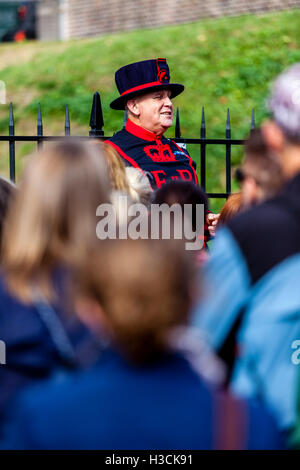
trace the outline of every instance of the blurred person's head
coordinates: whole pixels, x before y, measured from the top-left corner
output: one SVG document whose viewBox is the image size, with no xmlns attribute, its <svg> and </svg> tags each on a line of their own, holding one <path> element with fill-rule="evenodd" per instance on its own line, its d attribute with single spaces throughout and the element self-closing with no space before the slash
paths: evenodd
<svg viewBox="0 0 300 470">
<path fill-rule="evenodd" d="M 190 308 L 193 300 L 194 278 L 193 266 L 180 241 L 143 239 L 133 240 L 129 239 L 104 242 L 107 248 L 94 251 L 87 261 L 85 269 L 81 273 L 80 281 L 82 294 L 97 304 L 97 308 L 90 306 L 90 315 L 95 316 L 91 320 L 94 324 L 98 322 L 100 327 L 105 329 L 113 344 L 128 358 L 137 363 L 149 362 L 168 349 L 168 341 L 169 335 L 175 327 L 187 324 Z M 101 264 L 106 269 L 98 269 Z"/>
<path fill-rule="evenodd" d="M 7 216 L 8 210 L 11 204 L 16 192 L 16 186 L 10 181 L 5 178 L 0 176 L 0 254 L 2 251 L 2 240 L 4 228 L 5 224 L 6 226 Z"/>
<path fill-rule="evenodd" d="M 300 171 L 300 63 L 297 63 L 279 75 L 273 84 L 269 101 L 268 106 L 272 114 L 273 119 L 267 122 L 262 126 L 262 130 L 267 146 L 279 156 L 284 174 L 287 179 L 291 178 Z"/>
<path fill-rule="evenodd" d="M 245 144 L 245 156 L 244 161 L 239 173 L 239 178 L 242 185 L 243 203 L 245 207 L 261 202 L 275 195 L 280 190 L 283 185 L 285 180 L 279 156 L 267 146 L 266 142 L 261 129 L 259 128 L 252 131 Z"/>
<path fill-rule="evenodd" d="M 243 197 L 241 192 L 231 194 L 228 198 L 221 211 L 220 214 L 218 221 L 218 228 L 222 225 L 227 224 L 229 220 L 242 210 L 243 206 Z"/>
<path fill-rule="evenodd" d="M 152 204 L 166 204 L 170 206 L 174 204 L 179 204 L 183 209 L 185 204 L 190 204 L 192 207 L 192 228 L 194 232 L 196 229 L 196 221 L 197 205 L 202 205 L 204 210 L 204 214 L 206 214 L 208 207 L 208 200 L 206 194 L 201 190 L 199 186 L 191 182 L 185 181 L 170 181 L 163 185 L 158 190 L 153 193 L 151 200 Z"/>
<path fill-rule="evenodd" d="M 3 261 L 4 269 L 9 285 L 17 296 L 30 299 L 32 281 L 39 283 L 48 297 L 51 291 L 50 276 L 53 268 L 60 265 L 75 266 L 78 261 L 85 257 L 88 250 L 97 240 L 96 231 L 97 220 L 96 210 L 99 205 L 109 200 L 109 192 L 104 159 L 92 146 L 70 140 L 45 147 L 30 159 L 25 168 L 19 190 L 10 208 L 3 240 Z"/>
</svg>

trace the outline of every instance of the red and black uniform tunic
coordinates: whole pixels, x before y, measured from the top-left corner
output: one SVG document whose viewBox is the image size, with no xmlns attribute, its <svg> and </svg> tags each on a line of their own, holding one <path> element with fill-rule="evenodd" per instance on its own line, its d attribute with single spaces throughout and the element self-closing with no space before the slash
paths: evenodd
<svg viewBox="0 0 300 470">
<path fill-rule="evenodd" d="M 168 181 L 173 180 L 184 180 L 193 182 L 198 184 L 196 169 L 196 164 L 191 158 L 186 150 L 181 148 L 173 141 L 163 136 L 159 137 L 152 132 L 138 126 L 128 119 L 125 129 L 118 132 L 106 142 L 112 146 L 119 154 L 125 162 L 126 166 L 132 166 L 138 169 L 148 177 L 152 189 L 155 190 Z"/>
<path fill-rule="evenodd" d="M 126 166 L 132 166 L 138 169 L 148 177 L 151 187 L 154 190 L 159 188 L 168 181 L 175 180 L 179 180 L 190 181 L 198 185 L 196 170 L 196 164 L 189 155 L 186 149 L 183 149 L 170 139 L 163 137 L 158 137 L 155 133 L 138 126 L 128 119 L 125 128 L 117 133 L 105 142 L 113 147 L 123 159 Z M 205 244 L 210 239 L 206 222 L 205 224 L 205 234 L 204 238 Z"/>
</svg>

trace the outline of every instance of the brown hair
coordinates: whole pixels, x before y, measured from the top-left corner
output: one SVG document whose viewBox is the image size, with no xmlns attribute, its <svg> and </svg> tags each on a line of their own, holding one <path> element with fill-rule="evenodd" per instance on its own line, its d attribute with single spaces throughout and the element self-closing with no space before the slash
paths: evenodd
<svg viewBox="0 0 300 470">
<path fill-rule="evenodd" d="M 231 194 L 228 198 L 221 211 L 218 221 L 218 226 L 221 225 L 225 224 L 235 215 L 242 210 L 242 194 L 243 193 L 239 192 L 237 193 Z"/>
<path fill-rule="evenodd" d="M 63 264 L 74 266 L 81 259 L 85 257 L 90 246 L 96 242 L 96 209 L 102 202 L 107 202 L 109 197 L 106 173 L 104 161 L 92 147 L 85 144 L 70 140 L 47 146 L 31 158 L 25 169 L 19 190 L 9 212 L 3 240 L 3 264 L 9 287 L 18 296 L 24 300 L 31 300 L 31 284 L 33 280 L 42 287 L 46 296 L 51 297 L 51 286 L 50 277 L 53 267 Z"/>
<path fill-rule="evenodd" d="M 106 241 L 106 249 L 101 245 L 100 249 L 89 258 L 89 262 L 81 274 L 81 286 L 85 294 L 97 301 L 102 308 L 105 319 L 112 331 L 116 343 L 125 355 L 135 362 L 143 362 L 148 361 L 166 348 L 168 334 L 173 327 L 187 322 L 191 298 L 191 285 L 194 278 L 193 264 L 190 258 L 186 253 L 181 242 L 168 240 L 129 240 Z M 99 265 L 106 268 L 99 269 Z"/>
</svg>

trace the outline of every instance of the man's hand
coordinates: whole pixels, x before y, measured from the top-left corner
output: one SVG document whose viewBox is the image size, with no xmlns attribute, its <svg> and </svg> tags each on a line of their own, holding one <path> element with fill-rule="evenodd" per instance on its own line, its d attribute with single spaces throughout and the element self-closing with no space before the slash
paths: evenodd
<svg viewBox="0 0 300 470">
<path fill-rule="evenodd" d="M 206 220 L 208 228 L 209 233 L 211 237 L 213 237 L 215 236 L 215 232 L 218 221 L 220 214 L 218 214 L 208 213 L 206 216 Z"/>
</svg>

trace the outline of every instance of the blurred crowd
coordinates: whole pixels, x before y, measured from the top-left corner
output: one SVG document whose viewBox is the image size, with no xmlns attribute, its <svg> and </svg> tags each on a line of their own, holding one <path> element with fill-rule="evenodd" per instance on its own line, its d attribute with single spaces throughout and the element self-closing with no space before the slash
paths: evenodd
<svg viewBox="0 0 300 470">
<path fill-rule="evenodd" d="M 249 135 L 246 142 L 244 159 L 236 174 L 241 190 L 228 198 L 212 230 L 207 230 L 209 212 L 207 195 L 193 181 L 170 181 L 153 191 L 146 176 L 136 168 L 126 167 L 114 148 L 97 140 L 87 143 L 70 138 L 55 144 L 47 144 L 36 154 L 29 157 L 19 185 L 0 178 L 0 226 L 1 248 L 0 293 L 0 338 L 4 353 L 0 365 L 0 449 L 283 449 L 300 447 L 300 293 L 298 285 L 300 269 L 300 65 L 296 64 L 278 77 L 273 85 L 268 104 L 272 117 Z M 170 237 L 164 236 L 163 218 L 156 237 L 150 237 L 153 206 L 184 206 L 191 205 L 189 222 L 194 236 L 202 242 L 196 250 L 186 250 L 187 235 L 176 237 L 176 219 L 171 217 Z M 134 224 L 148 227 L 141 237 L 122 237 L 136 214 L 127 210 L 121 200 L 130 208 L 140 203 L 147 209 Z M 109 206 L 116 210 L 115 236 L 109 236 Z M 99 236 L 99 215 L 105 232 Z M 202 219 L 199 227 L 197 216 L 200 206 Z"/>
</svg>

